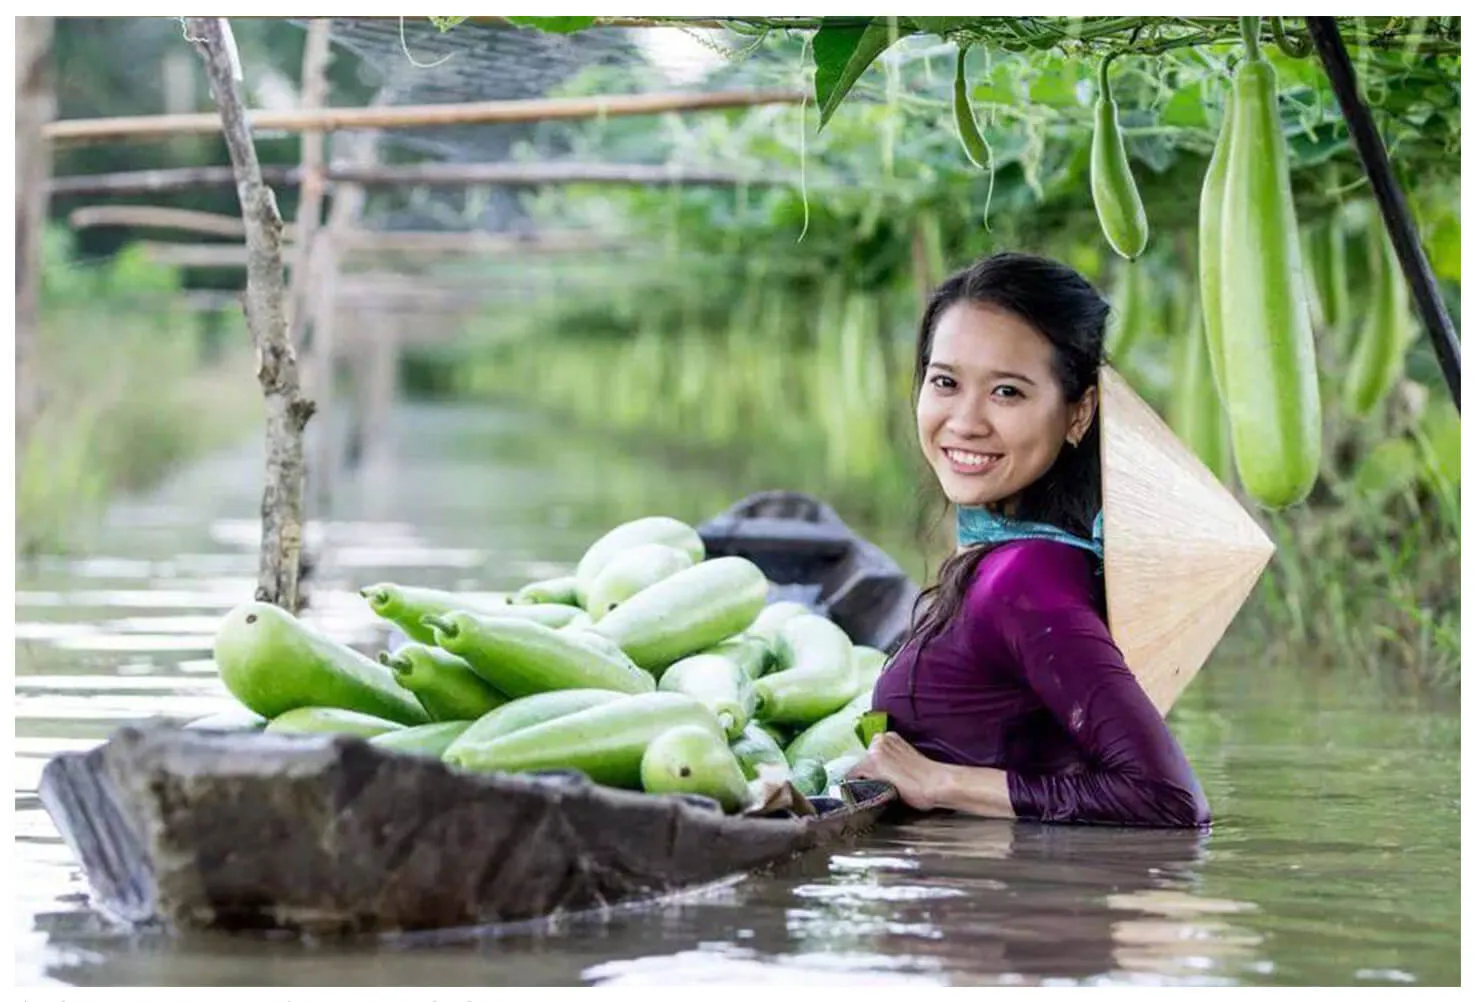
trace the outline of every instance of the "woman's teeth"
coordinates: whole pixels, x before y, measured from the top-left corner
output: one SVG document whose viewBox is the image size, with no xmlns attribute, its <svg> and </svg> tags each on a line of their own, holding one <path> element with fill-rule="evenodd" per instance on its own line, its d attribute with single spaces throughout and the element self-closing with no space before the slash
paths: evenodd
<svg viewBox="0 0 1476 1002">
<path fill-rule="evenodd" d="M 956 465 L 971 469 L 982 469 L 991 465 L 1000 458 L 1000 454 L 983 454 L 953 449 L 944 449 L 944 455 Z"/>
</svg>

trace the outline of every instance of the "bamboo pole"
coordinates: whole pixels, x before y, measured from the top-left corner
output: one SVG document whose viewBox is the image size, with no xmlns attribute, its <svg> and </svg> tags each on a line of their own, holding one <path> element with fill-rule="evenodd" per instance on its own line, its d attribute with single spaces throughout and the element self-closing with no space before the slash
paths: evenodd
<svg viewBox="0 0 1476 1002">
<path fill-rule="evenodd" d="M 678 25 L 690 28 L 722 29 L 726 27 L 725 22 L 719 19 L 694 17 L 675 17 L 662 19 L 645 17 L 612 17 L 598 17 L 595 27 L 656 28 L 670 28 Z M 503 16 L 472 16 L 464 19 L 464 23 L 496 25 L 502 27 L 533 31 L 540 30 L 535 27 L 526 27 L 519 25 Z M 363 19 L 370 19 L 391 16 L 387 15 L 366 15 Z"/>
<path fill-rule="evenodd" d="M 158 206 L 105 205 L 79 207 L 68 214 L 68 223 L 74 230 L 101 227 L 119 227 L 172 230 L 226 237 L 245 237 L 246 226 L 239 217 L 215 213 Z M 283 240 L 292 239 L 292 227 L 284 225 Z"/>
<path fill-rule="evenodd" d="M 382 472 L 389 453 L 390 416 L 398 386 L 397 372 L 400 353 L 400 333 L 405 320 L 384 310 L 374 310 L 365 331 L 370 335 L 369 342 L 358 354 L 364 363 L 360 370 L 363 380 L 360 388 L 363 453 L 363 465 L 372 471 Z"/>
<path fill-rule="evenodd" d="M 251 126 L 258 132 L 287 132 L 417 128 L 475 124 L 518 123 L 661 114 L 667 112 L 720 110 L 778 104 L 796 104 L 804 100 L 805 94 L 798 90 L 768 89 L 703 93 L 664 93 L 514 100 L 370 108 L 340 108 L 258 111 L 251 114 Z M 157 139 L 190 134 L 214 134 L 221 130 L 220 120 L 208 114 L 73 119 L 51 122 L 44 135 L 59 146 L 127 139 Z"/>
<path fill-rule="evenodd" d="M 137 195 L 215 187 L 233 186 L 236 182 L 234 167 L 215 166 L 153 169 L 73 175 L 52 178 L 49 187 L 51 196 L 100 195 Z M 259 169 L 263 182 L 276 186 L 297 185 L 301 179 L 301 168 L 264 165 Z"/>
<path fill-rule="evenodd" d="M 430 232 L 345 230 L 336 235 L 337 257 L 427 256 L 454 255 L 498 257 L 541 256 L 615 249 L 618 244 L 597 236 L 577 232 L 548 234 L 532 238 L 476 232 Z M 249 246 L 235 243 L 173 243 L 153 241 L 136 241 L 134 245 L 154 263 L 176 267 L 229 269 L 247 267 L 252 258 Z M 284 268 L 295 268 L 295 261 L 285 261 Z M 296 246 L 288 245 L 289 253 Z"/>
<path fill-rule="evenodd" d="M 524 235 L 478 231 L 374 231 L 358 229 L 344 231 L 342 238 L 344 249 L 366 254 L 467 255 L 511 256 L 557 254 L 604 250 L 620 246 L 613 238 L 596 233 L 577 230 L 548 232 Z"/>
<path fill-rule="evenodd" d="M 292 237 L 297 254 L 289 285 L 291 341 L 300 354 L 304 392 L 320 403 L 318 423 L 305 440 L 304 512 L 326 520 L 332 484 L 336 477 L 331 450 L 317 442 L 330 434 L 327 426 L 333 409 L 332 357 L 325 359 L 317 320 L 323 313 L 313 302 L 326 292 L 332 302 L 331 281 L 325 290 L 324 272 L 337 267 L 330 246 L 332 235 L 321 231 L 325 184 L 326 134 L 312 130 L 303 134 L 301 146 L 300 185 L 296 231 Z M 304 110 L 320 109 L 328 104 L 331 19 L 318 17 L 309 22 L 302 67 L 301 105 Z"/>
<path fill-rule="evenodd" d="M 310 131 L 303 134 L 301 145 L 301 166 L 302 176 L 296 217 L 297 225 L 293 238 L 296 256 L 288 290 L 290 339 L 296 350 L 309 354 L 304 348 L 310 319 L 306 305 L 312 278 L 316 273 L 315 258 L 321 256 L 316 249 L 324 196 L 325 135 L 321 132 Z M 330 60 L 330 37 L 331 19 L 318 17 L 312 20 L 308 28 L 302 65 L 301 98 L 303 110 L 315 110 L 326 105 L 328 94 L 327 68 Z M 311 369 L 311 362 L 304 362 L 304 371 Z"/>
<path fill-rule="evenodd" d="M 328 181 L 377 186 L 417 185 L 449 187 L 471 185 L 534 187 L 566 184 L 711 186 L 715 187 L 788 185 L 793 179 L 771 172 L 750 177 L 734 171 L 666 165 L 606 163 L 432 163 L 385 165 L 341 163 L 323 167 L 323 177 Z M 51 195 L 137 195 L 235 184 L 230 167 L 209 166 L 73 175 L 51 179 Z M 301 184 L 305 176 L 301 167 L 265 166 L 262 171 L 264 181 L 281 187 Z"/>
<path fill-rule="evenodd" d="M 309 377 L 333 405 L 329 407 L 312 447 L 313 460 L 321 474 L 314 483 L 312 500 L 316 509 L 322 513 L 329 510 L 344 461 L 344 452 L 336 447 L 336 427 L 340 419 L 334 392 L 338 353 L 339 285 L 346 237 L 353 233 L 361 217 L 367 196 L 364 186 L 348 182 L 337 186 L 327 222 L 314 260 L 315 278 L 306 306 L 313 342 Z M 345 137 L 350 162 L 360 165 L 373 165 L 377 156 L 376 133 L 359 132 Z M 371 103 L 372 107 L 384 107 L 389 95 L 388 89 L 380 89 Z"/>
<path fill-rule="evenodd" d="M 791 179 L 771 173 L 749 176 L 735 171 L 690 167 L 677 164 L 653 164 L 578 162 L 521 163 L 515 162 L 466 163 L 425 163 L 357 168 L 347 165 L 330 168 L 330 179 L 376 185 L 423 185 L 427 186 L 488 185 L 515 187 L 572 184 L 722 186 L 789 184 Z"/>
<path fill-rule="evenodd" d="M 240 70 L 228 23 L 223 18 L 188 17 L 185 36 L 197 47 L 205 63 L 219 110 L 219 120 L 237 176 L 248 254 L 245 314 L 257 352 L 258 378 L 263 390 L 267 412 L 266 479 L 262 503 L 262 538 L 256 599 L 280 606 L 294 615 L 299 611 L 302 536 L 303 432 L 315 406 L 301 395 L 295 354 L 288 336 L 284 307 L 284 267 L 281 251 L 282 221 L 272 191 L 263 182 L 237 79 Z"/>
</svg>

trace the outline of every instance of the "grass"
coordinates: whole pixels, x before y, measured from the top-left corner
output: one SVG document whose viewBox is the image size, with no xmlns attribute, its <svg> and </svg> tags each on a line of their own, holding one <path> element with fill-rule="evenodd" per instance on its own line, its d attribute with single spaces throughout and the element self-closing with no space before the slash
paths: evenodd
<svg viewBox="0 0 1476 1002">
<path fill-rule="evenodd" d="M 1304 509 L 1272 518 L 1269 530 L 1279 549 L 1229 641 L 1256 644 L 1260 656 L 1281 663 L 1296 662 L 1310 669 L 1353 668 L 1375 674 L 1390 674 L 1436 690 L 1451 689 L 1460 682 L 1460 532 L 1458 509 L 1453 513 L 1421 489 L 1407 489 L 1384 505 L 1352 501 L 1340 509 Z"/>
</svg>

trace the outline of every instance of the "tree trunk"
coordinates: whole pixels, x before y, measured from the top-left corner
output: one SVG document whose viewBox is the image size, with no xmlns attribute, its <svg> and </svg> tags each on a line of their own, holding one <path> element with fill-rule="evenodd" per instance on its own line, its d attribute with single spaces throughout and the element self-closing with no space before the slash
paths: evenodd
<svg viewBox="0 0 1476 1002">
<path fill-rule="evenodd" d="M 188 17 L 185 35 L 198 47 L 205 62 L 236 177 L 248 251 L 245 315 L 257 353 L 258 373 L 266 404 L 266 480 L 262 504 L 263 531 L 256 598 L 295 613 L 300 609 L 299 583 L 303 534 L 302 509 L 304 472 L 303 431 L 315 406 L 301 395 L 295 354 L 288 336 L 285 308 L 285 281 L 281 246 L 283 224 L 273 192 L 263 182 L 238 83 L 240 68 L 226 19 Z"/>
<path fill-rule="evenodd" d="M 56 105 L 51 55 L 53 24 L 52 17 L 21 17 L 16 19 L 16 430 L 17 442 L 24 443 L 41 401 L 36 355 L 37 321 L 43 237 L 47 215 L 50 149 L 43 133 L 44 125 L 54 117 Z"/>
</svg>

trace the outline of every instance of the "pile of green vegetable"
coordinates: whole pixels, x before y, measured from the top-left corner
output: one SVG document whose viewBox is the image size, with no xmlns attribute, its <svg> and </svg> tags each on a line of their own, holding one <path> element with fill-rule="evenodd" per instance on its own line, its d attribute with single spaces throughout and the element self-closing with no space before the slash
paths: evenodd
<svg viewBox="0 0 1476 1002">
<path fill-rule="evenodd" d="M 768 602 L 771 584 L 754 562 L 733 555 L 709 559 L 695 529 L 669 516 L 649 516 L 614 527 L 588 547 L 571 576 L 535 581 L 500 600 L 382 582 L 360 589 L 375 614 L 405 633 L 406 644 L 372 659 L 268 603 L 246 602 L 226 614 L 215 639 L 214 656 L 223 683 L 250 713 L 250 724 L 274 733 L 338 733 L 358 736 L 387 751 L 440 758 L 450 768 L 481 773 L 574 769 L 600 784 L 658 794 L 676 793 L 709 796 L 733 814 L 761 799 L 760 783 L 784 779 L 808 797 L 823 794 L 864 754 L 859 726 L 886 658 L 882 651 L 856 644 L 834 622 L 793 601 Z M 191 726 L 218 726 L 218 715 Z"/>
</svg>

